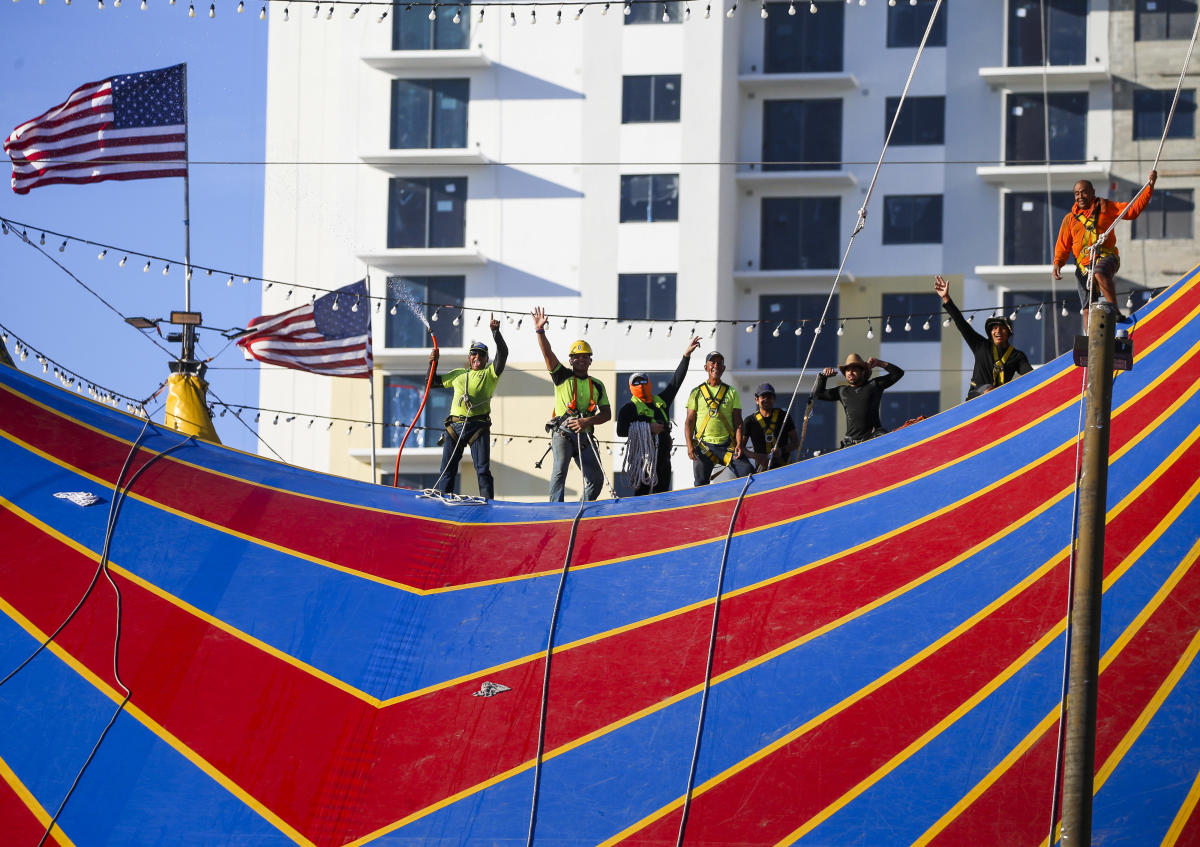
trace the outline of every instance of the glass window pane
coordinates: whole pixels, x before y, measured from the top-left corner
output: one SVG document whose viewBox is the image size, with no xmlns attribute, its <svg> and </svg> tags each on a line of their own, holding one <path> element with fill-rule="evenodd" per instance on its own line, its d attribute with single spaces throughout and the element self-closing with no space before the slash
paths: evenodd
<svg viewBox="0 0 1200 847">
<path fill-rule="evenodd" d="M 639 24 L 682 23 L 682 4 L 677 0 L 671 0 L 665 4 L 665 10 L 668 16 L 668 21 L 663 22 L 664 3 L 645 0 L 634 0 L 629 7 L 629 14 L 623 16 L 625 25 Z"/>
<path fill-rule="evenodd" d="M 466 178 L 436 178 L 430 180 L 430 227 L 428 247 L 463 247 L 465 242 L 465 220 Z"/>
<path fill-rule="evenodd" d="M 432 45 L 432 29 L 427 18 L 427 12 L 418 7 L 396 4 L 391 7 L 392 21 L 392 50 L 429 50 Z"/>
<path fill-rule="evenodd" d="M 760 268 L 764 270 L 836 268 L 839 256 L 839 231 L 840 197 L 806 197 L 802 198 L 763 198 L 761 208 Z"/>
<path fill-rule="evenodd" d="M 385 375 L 383 390 L 383 424 L 382 447 L 398 447 L 420 406 L 425 387 L 426 375 Z M 434 447 L 440 435 L 442 423 L 449 412 L 453 393 L 445 390 L 431 390 L 424 409 L 406 445 L 414 447 Z"/>
<path fill-rule="evenodd" d="M 432 34 L 433 48 L 438 50 L 465 49 L 469 47 L 469 35 L 471 15 L 471 8 L 469 4 L 460 6 L 444 5 L 436 8 L 436 21 L 432 23 L 433 36 Z M 428 11 L 420 7 L 414 7 L 414 11 L 419 11 L 428 23 Z M 454 23 L 455 13 L 459 13 L 459 23 Z"/>
<path fill-rule="evenodd" d="M 679 191 L 678 176 L 674 174 L 657 174 L 652 177 L 651 220 L 656 221 L 678 221 L 678 197 Z"/>
<path fill-rule="evenodd" d="M 430 130 L 430 97 L 429 82 L 422 80 L 392 80 L 392 100 L 390 145 L 392 149 L 429 148 Z"/>
<path fill-rule="evenodd" d="M 385 315 L 385 346 L 389 348 L 431 348 L 431 339 L 423 323 L 415 316 L 407 302 L 402 296 L 402 291 L 415 302 L 428 305 L 420 306 L 426 321 L 436 328 L 440 345 L 448 347 L 460 346 L 462 342 L 462 326 L 454 327 L 451 318 L 443 324 L 442 319 L 453 313 L 453 307 L 461 308 L 465 294 L 465 276 L 460 276 L 394 276 L 388 278 L 388 297 Z M 430 321 L 437 305 L 450 306 L 450 310 L 442 309 L 437 324 Z"/>
<path fill-rule="evenodd" d="M 1007 99 L 1006 164 L 1041 163 L 1045 161 L 1045 120 L 1041 94 L 1009 94 Z M 1049 133 L 1051 162 L 1055 164 L 1078 163 L 1086 160 L 1086 120 L 1088 97 L 1086 92 L 1050 93 L 1047 100 L 1050 107 L 1050 124 Z"/>
<path fill-rule="evenodd" d="M 622 123 L 647 122 L 652 120 L 651 108 L 652 76 L 624 76 L 623 81 L 622 114 Z"/>
<path fill-rule="evenodd" d="M 923 294 L 882 294 L 882 303 L 883 315 L 890 316 L 891 332 L 886 331 L 889 319 L 885 318 L 881 340 L 889 342 L 931 342 L 940 341 L 942 313 L 941 300 L 935 293 Z M 904 330 L 906 322 L 912 329 Z M 929 329 L 924 329 L 927 322 Z"/>
<path fill-rule="evenodd" d="M 680 102 L 681 80 L 680 75 L 659 75 L 651 78 L 653 83 L 653 121 L 670 122 L 678 121 L 680 117 Z"/>
<path fill-rule="evenodd" d="M 844 8 L 841 4 L 823 4 L 818 14 L 788 14 L 790 3 L 767 3 L 768 16 L 764 26 L 764 69 L 766 73 L 792 73 L 839 72 L 843 70 Z"/>
<path fill-rule="evenodd" d="M 1133 139 L 1158 139 L 1162 137 L 1174 95 L 1174 90 L 1138 89 L 1133 92 Z M 1195 89 L 1180 90 L 1179 100 L 1167 132 L 1167 138 L 1193 138 L 1195 134 L 1194 128 L 1195 112 Z"/>
<path fill-rule="evenodd" d="M 649 275 L 647 290 L 648 310 L 648 317 L 657 320 L 673 320 L 676 315 L 676 274 L 655 274 Z"/>
<path fill-rule="evenodd" d="M 399 178 L 392 178 L 389 183 L 388 227 L 387 247 L 393 248 L 427 247 L 426 229 L 428 190 L 425 181 Z"/>
<path fill-rule="evenodd" d="M 648 318 L 647 307 L 647 296 L 648 274 L 620 274 L 618 278 L 618 304 L 617 315 L 619 320 L 642 320 Z"/>
<path fill-rule="evenodd" d="M 1132 223 L 1132 238 L 1139 240 L 1174 238 L 1191 238 L 1193 230 L 1194 206 L 1192 189 L 1164 189 L 1155 191 L 1146 209 Z"/>
<path fill-rule="evenodd" d="M 915 47 L 919 45 L 927 27 L 935 5 L 933 0 L 919 0 L 915 6 L 901 1 L 887 8 L 887 47 Z M 948 3 L 943 3 L 926 46 L 946 46 L 946 19 Z"/>
<path fill-rule="evenodd" d="M 431 146 L 435 148 L 463 148 L 467 146 L 467 106 L 469 99 L 469 79 L 445 79 L 432 82 L 433 93 Z"/>
<path fill-rule="evenodd" d="M 813 334 L 825 308 L 826 295 L 772 294 L 759 296 L 759 317 L 765 329 L 770 324 L 770 331 L 758 332 L 758 369 L 799 369 L 804 363 L 810 346 L 814 346 L 812 356 L 809 360 L 809 371 L 837 365 L 837 335 L 829 327 L 835 327 L 838 319 L 838 299 L 836 295 L 830 303 L 825 328 L 818 336 Z M 777 338 L 772 332 L 778 325 L 781 331 Z M 795 334 L 796 327 L 801 327 L 800 335 Z"/>
<path fill-rule="evenodd" d="M 1072 193 L 1056 192 L 1051 195 L 1051 207 L 1048 220 L 1045 192 L 1012 192 L 1005 195 L 1004 202 L 1005 225 L 1003 242 L 1004 246 L 1003 263 L 1007 265 L 1023 265 L 1046 264 L 1052 259 L 1053 240 L 1057 238 L 1058 229 L 1064 216 L 1070 211 L 1074 201 Z"/>
<path fill-rule="evenodd" d="M 651 179 L 650 175 L 621 175 L 620 222 L 646 222 L 651 220 L 650 212 Z"/>
<path fill-rule="evenodd" d="M 885 211 L 882 244 L 898 244 L 942 243 L 942 195 L 900 195 L 884 197 Z"/>
<path fill-rule="evenodd" d="M 769 100 L 763 103 L 763 170 L 789 170 L 834 169 L 841 166 L 842 99 L 811 99 L 807 100 Z"/>
<path fill-rule="evenodd" d="M 944 144 L 944 122 L 945 100 L 944 96 L 929 96 L 925 97 L 907 97 L 890 143 L 898 146 L 921 145 L 937 145 Z M 888 97 L 886 103 L 884 138 L 890 128 L 900 102 L 900 97 Z"/>
<path fill-rule="evenodd" d="M 1087 0 L 1009 0 L 1008 50 L 1008 66 L 1034 66 L 1043 64 L 1042 47 L 1042 22 L 1039 18 L 1039 9 L 1044 8 L 1045 34 L 1051 65 L 1081 65 L 1086 63 L 1086 34 Z"/>
<path fill-rule="evenodd" d="M 1190 38 L 1197 11 L 1197 3 L 1193 0 L 1137 0 L 1135 8 L 1135 40 L 1178 40 Z"/>
</svg>

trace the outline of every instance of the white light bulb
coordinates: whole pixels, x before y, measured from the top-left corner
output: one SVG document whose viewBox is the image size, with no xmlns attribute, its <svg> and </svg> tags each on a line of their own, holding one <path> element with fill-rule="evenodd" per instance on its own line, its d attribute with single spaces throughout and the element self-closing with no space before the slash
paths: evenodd
<svg viewBox="0 0 1200 847">
<path fill-rule="evenodd" d="M 755 327 L 755 323 L 752 323 L 746 326 L 746 333 L 752 333 Z"/>
<path fill-rule="evenodd" d="M 926 331 L 930 330 L 931 326 L 931 319 L 927 319 L 923 324 L 922 329 Z"/>
<path fill-rule="evenodd" d="M 210 3 L 210 8 L 208 14 L 211 19 L 215 18 L 215 2 Z"/>
<path fill-rule="evenodd" d="M 840 337 L 844 335 L 844 320 L 839 326 L 836 334 Z"/>
<path fill-rule="evenodd" d="M 102 249 L 98 255 L 97 256 L 98 260 L 103 260 L 105 257 L 107 253 L 107 249 Z"/>
<path fill-rule="evenodd" d="M 430 10 L 428 17 L 428 21 L 435 22 L 437 18 L 436 9 L 436 3 Z"/>
<path fill-rule="evenodd" d="M 799 324 L 794 331 L 794 336 L 801 336 L 803 328 L 803 324 Z"/>
<path fill-rule="evenodd" d="M 760 13 L 760 17 L 764 20 L 768 18 L 768 13 L 765 7 L 765 3 L 761 6 Z"/>
</svg>

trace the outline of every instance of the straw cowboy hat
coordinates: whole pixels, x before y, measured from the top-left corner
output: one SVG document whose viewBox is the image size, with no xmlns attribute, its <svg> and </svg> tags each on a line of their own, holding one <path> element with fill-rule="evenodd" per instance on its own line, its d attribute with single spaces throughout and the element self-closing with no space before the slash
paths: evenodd
<svg viewBox="0 0 1200 847">
<path fill-rule="evenodd" d="M 850 353 L 844 364 L 837 368 L 845 375 L 846 369 L 850 367 L 860 367 L 868 378 L 873 369 L 857 353 Z"/>
</svg>

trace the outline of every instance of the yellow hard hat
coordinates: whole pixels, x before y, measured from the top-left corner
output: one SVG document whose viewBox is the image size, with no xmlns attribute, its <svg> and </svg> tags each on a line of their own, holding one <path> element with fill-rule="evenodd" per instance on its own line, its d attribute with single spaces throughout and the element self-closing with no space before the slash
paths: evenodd
<svg viewBox="0 0 1200 847">
<path fill-rule="evenodd" d="M 576 340 L 571 346 L 569 352 L 569 356 L 584 355 L 593 356 L 593 350 L 588 342 L 581 340 Z"/>
</svg>

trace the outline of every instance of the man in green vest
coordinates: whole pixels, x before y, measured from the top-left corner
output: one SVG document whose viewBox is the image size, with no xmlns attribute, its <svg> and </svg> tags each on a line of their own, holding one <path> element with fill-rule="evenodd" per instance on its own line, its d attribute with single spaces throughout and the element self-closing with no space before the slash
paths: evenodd
<svg viewBox="0 0 1200 847">
<path fill-rule="evenodd" d="M 494 483 L 490 468 L 490 402 L 507 359 L 508 349 L 499 329 L 500 323 L 493 315 L 489 326 L 497 349 L 496 359 L 489 363 L 489 349 L 483 342 L 473 341 L 468 351 L 467 367 L 455 369 L 441 377 L 435 371 L 439 357 L 437 349 L 431 352 L 431 360 L 436 366 L 431 382 L 453 389 L 454 393 L 449 415 L 445 422 L 446 433 L 439 477 L 434 487 L 443 493 L 456 492 L 458 471 L 464 450 L 469 445 L 478 482 L 480 496 L 488 500 L 494 499 Z"/>
<path fill-rule="evenodd" d="M 670 416 L 670 407 L 686 375 L 692 352 L 699 347 L 701 337 L 695 336 L 689 344 L 670 381 L 659 394 L 654 394 L 648 375 L 644 373 L 634 373 L 629 380 L 631 400 L 622 406 L 618 413 L 616 428 L 618 437 L 627 437 L 625 467 L 636 496 L 670 491 L 672 486 Z"/>
<path fill-rule="evenodd" d="M 685 423 L 685 436 L 689 457 L 693 463 L 694 486 L 709 485 L 714 466 L 729 467 L 736 477 L 743 477 L 753 472 L 750 464 L 742 455 L 742 418 L 739 395 L 736 389 L 721 380 L 725 367 L 723 354 L 713 351 L 706 357 L 705 364 L 707 379 L 691 392 L 688 399 Z"/>
<path fill-rule="evenodd" d="M 593 431 L 596 426 L 611 420 L 611 406 L 603 383 L 588 375 L 593 353 L 591 346 L 584 339 L 572 343 L 569 354 L 570 368 L 564 366 L 553 352 L 546 336 L 547 318 L 543 307 L 536 307 L 532 312 L 534 327 L 540 349 L 555 388 L 554 418 L 550 427 L 553 462 L 549 488 L 549 501 L 558 503 L 564 500 L 566 475 L 572 461 L 581 468 L 584 478 L 584 495 L 589 500 L 595 500 L 600 494 L 604 479 Z"/>
</svg>

